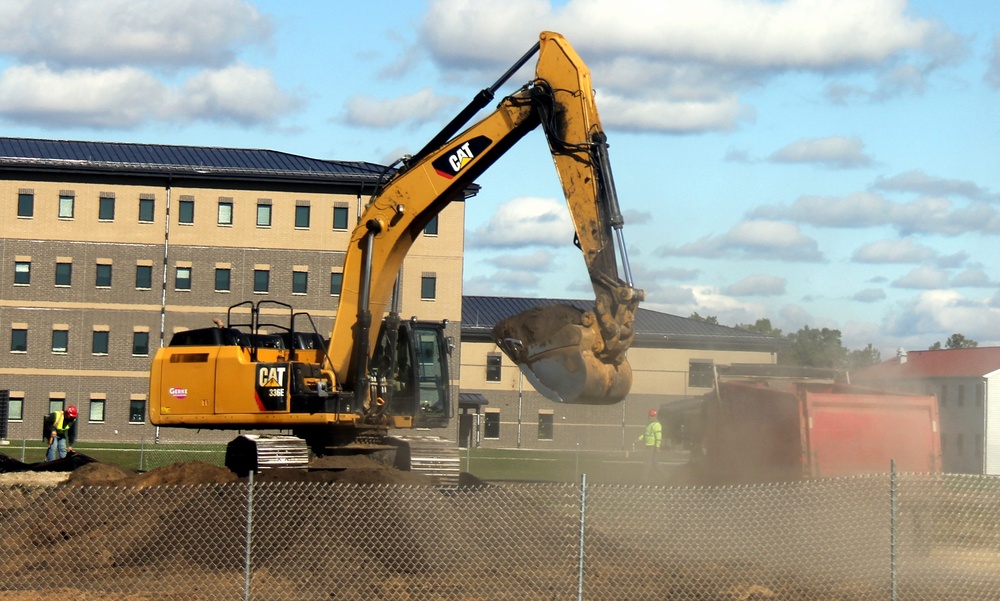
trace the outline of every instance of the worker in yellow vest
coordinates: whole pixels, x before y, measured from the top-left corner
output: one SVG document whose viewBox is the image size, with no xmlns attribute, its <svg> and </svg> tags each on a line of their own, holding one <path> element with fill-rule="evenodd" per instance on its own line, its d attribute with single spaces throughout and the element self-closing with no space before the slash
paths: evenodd
<svg viewBox="0 0 1000 601">
<path fill-rule="evenodd" d="M 661 447 L 662 441 L 662 426 L 657 417 L 657 411 L 651 408 L 648 413 L 649 420 L 642 435 L 637 439 L 637 443 L 641 443 L 644 454 L 644 461 L 643 476 L 644 480 L 648 482 L 654 470 L 658 470 L 658 453 Z"/>
<path fill-rule="evenodd" d="M 45 418 L 45 434 L 48 445 L 46 460 L 52 461 L 65 458 L 72 449 L 76 438 L 76 430 L 78 411 L 75 406 L 71 405 L 63 411 L 55 411 Z"/>
</svg>

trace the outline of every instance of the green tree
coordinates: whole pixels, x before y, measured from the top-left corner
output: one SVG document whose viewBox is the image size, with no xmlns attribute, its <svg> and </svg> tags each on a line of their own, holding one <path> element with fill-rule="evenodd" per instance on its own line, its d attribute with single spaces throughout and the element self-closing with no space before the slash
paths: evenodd
<svg viewBox="0 0 1000 601">
<path fill-rule="evenodd" d="M 698 312 L 694 312 L 689 316 L 689 320 L 690 319 L 707 323 L 719 325 L 718 324 L 717 316 L 701 316 Z"/>
<path fill-rule="evenodd" d="M 974 348 L 978 347 L 978 342 L 974 340 L 966 338 L 962 333 L 954 333 L 946 340 L 944 348 L 949 349 Z M 943 348 L 939 340 L 929 347 L 929 350 L 940 350 Z"/>
<path fill-rule="evenodd" d="M 788 345 L 784 350 L 779 352 L 779 364 L 826 368 L 841 368 L 846 365 L 847 351 L 841 343 L 841 334 L 839 330 L 826 328 L 816 329 L 805 326 L 798 331 L 787 336 Z"/>
<path fill-rule="evenodd" d="M 880 351 L 870 343 L 863 349 L 852 350 L 848 351 L 846 358 L 848 370 L 859 370 L 881 362 L 881 358 Z"/>
<path fill-rule="evenodd" d="M 754 324 L 738 324 L 734 327 L 744 330 L 760 334 L 778 338 L 782 338 L 782 329 L 774 328 L 770 320 L 766 318 L 762 318 L 757 320 Z"/>
</svg>

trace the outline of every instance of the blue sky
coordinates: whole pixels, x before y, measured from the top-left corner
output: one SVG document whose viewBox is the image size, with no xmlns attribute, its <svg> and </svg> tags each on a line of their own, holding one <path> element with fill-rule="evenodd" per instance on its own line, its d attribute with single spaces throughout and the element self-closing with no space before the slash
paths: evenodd
<svg viewBox="0 0 1000 601">
<path fill-rule="evenodd" d="M 1000 164 L 1000 13 L 994 0 L 935 1 L 859 0 L 568 0 L 508 0 L 501 5 L 471 0 L 324 2 L 253 0 L 0 0 L 0 121 L 7 136 L 265 148 L 322 158 L 387 163 L 421 146 L 479 90 L 491 84 L 548 29 L 564 33 L 592 70 L 598 105 L 609 140 L 636 284 L 648 291 L 647 307 L 684 316 L 697 312 L 729 325 L 767 318 L 787 333 L 805 326 L 838 328 L 849 349 L 874 344 L 886 359 L 899 347 L 920 350 L 957 332 L 986 345 L 1000 345 Z M 536 131 L 481 177 L 482 192 L 467 205 L 465 293 L 586 298 L 590 291 L 583 265 L 567 234 L 568 217 L 543 136 Z M 523 70 L 500 92 L 511 91 L 531 76 Z"/>
</svg>

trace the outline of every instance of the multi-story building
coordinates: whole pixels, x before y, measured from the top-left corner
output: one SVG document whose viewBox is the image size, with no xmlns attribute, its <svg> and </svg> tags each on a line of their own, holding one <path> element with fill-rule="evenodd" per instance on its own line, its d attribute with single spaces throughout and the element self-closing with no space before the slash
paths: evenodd
<svg viewBox="0 0 1000 601">
<path fill-rule="evenodd" d="M 0 294 L 0 389 L 9 391 L 9 438 L 41 436 L 40 419 L 50 411 L 75 403 L 81 412 L 81 437 L 90 440 L 134 440 L 154 437 L 194 440 L 195 431 L 155 430 L 147 421 L 148 373 L 153 352 L 179 330 L 211 326 L 214 318 L 226 319 L 228 306 L 245 301 L 277 300 L 312 314 L 322 335 L 330 335 L 342 282 L 345 250 L 359 215 L 386 170 L 371 163 L 318 160 L 277 151 L 0 138 L 0 263 L 4 274 Z M 460 332 L 464 202 L 453 202 L 426 228 L 403 264 L 401 315 L 453 322 L 448 331 L 456 340 Z M 452 372 L 457 382 L 458 352 Z"/>
<path fill-rule="evenodd" d="M 535 392 L 514 364 L 500 352 L 489 333 L 497 322 L 538 305 L 566 303 L 588 311 L 592 301 L 465 296 L 463 300 L 460 443 L 489 447 L 546 449 L 627 450 L 647 424 L 648 411 L 699 397 L 713 389 L 715 366 L 739 364 L 776 364 L 780 340 L 743 330 L 639 308 L 636 318 L 636 336 L 627 356 L 633 372 L 633 385 L 625 401 L 610 405 L 573 405 L 556 403 Z M 668 446 L 679 448 L 691 442 L 683 417 L 678 415 L 663 418 Z"/>
<path fill-rule="evenodd" d="M 1000 475 L 1000 347 L 973 348 L 912 351 L 900 349 L 895 357 L 853 375 L 853 381 L 875 387 L 919 394 L 936 395 L 939 409 L 942 468 L 947 473 L 962 473 Z"/>
</svg>

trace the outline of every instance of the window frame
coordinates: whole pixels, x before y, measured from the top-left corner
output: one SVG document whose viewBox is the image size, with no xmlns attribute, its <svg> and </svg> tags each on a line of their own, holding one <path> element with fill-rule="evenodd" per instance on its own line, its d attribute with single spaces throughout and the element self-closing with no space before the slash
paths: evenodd
<svg viewBox="0 0 1000 601">
<path fill-rule="evenodd" d="M 499 353 L 488 353 L 486 360 L 486 382 L 502 382 L 502 355 Z"/>
<path fill-rule="evenodd" d="M 483 414 L 483 440 L 499 440 L 501 436 L 501 430 L 500 411 L 496 410 L 486 409 Z"/>
<path fill-rule="evenodd" d="M 152 290 L 152 277 L 153 265 L 140 265 L 136 264 L 135 287 L 138 290 Z M 140 281 L 140 273 L 148 272 L 145 277 L 148 281 L 148 286 L 143 286 L 140 284 L 144 283 Z"/>
<path fill-rule="evenodd" d="M 218 202 L 217 217 L 217 225 L 224 226 L 233 226 L 233 204 L 232 200 L 221 200 Z M 223 208 L 228 208 L 228 220 L 224 220 L 223 215 Z"/>
<path fill-rule="evenodd" d="M 714 385 L 714 361 L 710 359 L 693 358 L 689 360 L 687 384 L 688 388 L 712 388 Z M 703 369 L 695 369 L 696 366 Z"/>
<path fill-rule="evenodd" d="M 148 357 L 150 349 L 149 340 L 150 342 L 149 332 L 140 330 L 133 331 L 132 352 L 132 356 L 137 357 Z M 138 343 L 144 338 L 145 340 L 145 348 L 144 352 L 138 352 L 143 350 L 143 346 Z"/>
<path fill-rule="evenodd" d="M 89 400 L 88 413 L 88 423 L 105 423 L 106 419 L 106 406 L 107 402 L 106 399 L 93 398 Z M 95 418 L 95 407 L 100 407 L 100 418 Z"/>
<path fill-rule="evenodd" d="M 273 213 L 272 204 L 259 202 L 258 201 L 256 215 L 256 226 L 259 228 L 270 228 L 273 220 Z M 266 220 L 261 218 L 266 215 Z"/>
<path fill-rule="evenodd" d="M 138 213 L 138 223 L 155 223 L 155 199 L 151 198 L 139 198 Z M 149 212 L 149 218 L 144 220 L 144 212 Z"/>
<path fill-rule="evenodd" d="M 304 270 L 293 270 L 292 276 L 292 294 L 303 295 L 308 294 L 308 280 L 309 272 Z"/>
<path fill-rule="evenodd" d="M 424 235 L 432 237 L 437 237 L 439 230 L 439 215 L 434 215 L 425 227 L 423 231 Z"/>
<path fill-rule="evenodd" d="M 109 354 L 110 333 L 109 330 L 92 330 L 92 347 L 91 354 L 98 356 L 105 356 Z M 100 350 L 98 343 L 100 339 L 103 350 Z"/>
<path fill-rule="evenodd" d="M 57 261 L 55 265 L 54 284 L 57 287 L 70 287 L 72 284 L 72 269 L 73 263 L 70 261 Z M 65 274 L 60 272 L 65 270 Z M 62 279 L 65 281 L 60 281 Z"/>
<path fill-rule="evenodd" d="M 218 267 L 215 268 L 214 289 L 215 292 L 230 292 L 232 280 L 231 268 L 224 268 Z M 220 275 L 225 274 L 225 287 L 220 287 L 220 276 Z"/>
<path fill-rule="evenodd" d="M 34 202 L 35 196 L 33 192 L 18 192 L 17 211 L 17 218 L 33 218 L 34 212 Z"/>
<path fill-rule="evenodd" d="M 330 283 L 330 296 L 340 296 L 342 292 L 343 286 L 343 272 L 331 272 Z"/>
<path fill-rule="evenodd" d="M 13 284 L 16 286 L 29 286 L 31 282 L 31 273 L 32 261 L 19 261 L 15 260 L 14 271 L 14 280 Z"/>
<path fill-rule="evenodd" d="M 60 194 L 58 198 L 57 218 L 69 220 L 74 219 L 75 213 L 75 195 L 64 194 Z"/>
<path fill-rule="evenodd" d="M 112 196 L 107 196 L 103 195 L 99 197 L 98 214 L 98 221 L 111 222 L 115 220 L 115 198 Z"/>
<path fill-rule="evenodd" d="M 52 336 L 51 353 L 64 355 L 69 353 L 69 329 L 54 329 L 52 331 Z M 61 347 L 57 342 L 61 342 Z"/>
<path fill-rule="evenodd" d="M 265 294 L 269 293 L 270 281 L 270 269 L 254 269 L 253 276 L 253 293 L 258 294 Z"/>
<path fill-rule="evenodd" d="M 311 215 L 311 209 L 310 205 L 295 205 L 294 226 L 297 229 L 307 229 L 310 227 Z"/>
<path fill-rule="evenodd" d="M 195 209 L 195 203 L 194 199 L 180 199 L 178 202 L 178 224 L 187 225 L 194 225 Z"/>
<path fill-rule="evenodd" d="M 23 422 L 24 418 L 24 396 L 19 394 L 18 396 L 12 395 L 8 396 L 8 422 Z M 15 407 L 17 408 L 15 412 Z"/>
<path fill-rule="evenodd" d="M 95 287 L 100 288 L 111 288 L 112 285 L 113 267 L 112 263 L 97 263 L 95 267 Z"/>
<path fill-rule="evenodd" d="M 334 206 L 333 211 L 333 225 L 332 229 L 336 231 L 347 231 L 349 228 L 349 224 L 350 210 L 348 206 Z"/>
<path fill-rule="evenodd" d="M 542 441 L 554 441 L 554 412 L 551 410 L 539 410 L 538 417 L 538 425 L 537 440 Z"/>
<path fill-rule="evenodd" d="M 420 298 L 424 301 L 432 301 L 436 300 L 436 274 L 425 274 L 421 276 L 421 281 Z"/>
<path fill-rule="evenodd" d="M 177 266 L 175 269 L 175 274 L 174 291 L 190 291 L 192 288 L 192 278 L 193 268 L 189 266 Z M 186 277 L 181 278 L 181 272 L 186 271 Z M 181 283 L 186 284 L 186 286 L 182 286 Z"/>
<path fill-rule="evenodd" d="M 129 424 L 144 424 L 146 419 L 146 399 L 130 399 L 129 404 Z M 141 419 L 137 420 L 133 419 L 141 412 Z"/>
<path fill-rule="evenodd" d="M 27 353 L 28 347 L 28 328 L 19 328 L 11 327 L 11 336 L 10 353 Z M 18 346 L 22 346 L 24 348 L 15 348 Z M 20 341 L 20 345 L 16 344 Z"/>
</svg>

